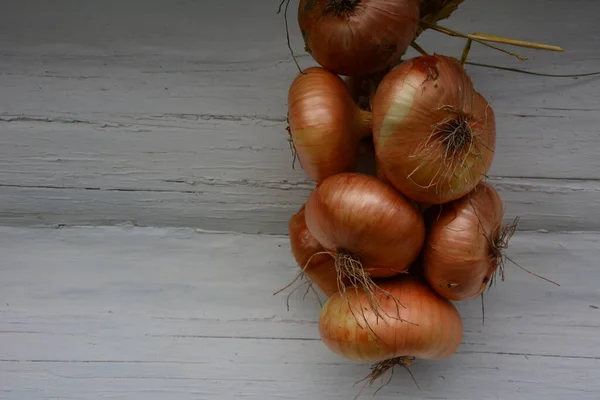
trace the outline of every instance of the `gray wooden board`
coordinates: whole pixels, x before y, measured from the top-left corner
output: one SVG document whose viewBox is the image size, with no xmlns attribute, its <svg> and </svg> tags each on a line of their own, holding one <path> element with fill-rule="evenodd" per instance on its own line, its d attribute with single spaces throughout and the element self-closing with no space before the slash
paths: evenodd
<svg viewBox="0 0 600 400">
<path fill-rule="evenodd" d="M 43 187 L 26 187 L 20 186 L 4 187 L 0 192 L 0 220 L 15 226 L 48 225 L 116 225 L 194 227 L 212 230 L 273 234 L 287 232 L 288 220 L 310 193 L 312 185 L 301 181 L 280 181 L 248 180 L 236 182 L 235 186 L 213 181 L 192 184 L 184 190 L 137 190 L 95 187 L 85 189 L 74 187 L 66 189 L 50 185 Z M 519 230 L 582 231 L 600 229 L 600 221 L 597 216 L 597 211 L 600 206 L 600 188 L 596 183 L 587 181 L 538 180 L 506 178 L 492 181 L 505 202 L 506 221 L 519 217 Z"/>
<path fill-rule="evenodd" d="M 286 307 L 287 291 L 275 297 L 272 293 L 287 284 L 297 274 L 286 237 L 199 232 L 193 229 L 101 227 L 59 229 L 0 227 L 0 398 L 10 400 L 119 398 L 124 399 L 213 399 L 217 398 L 280 399 L 352 399 L 359 388 L 352 385 L 368 372 L 368 365 L 349 362 L 329 352 L 319 339 L 317 322 L 319 305 L 313 293 L 303 300 L 301 290 L 291 295 L 289 311 Z M 558 288 L 508 265 L 507 278 L 486 294 L 486 322 L 482 326 L 480 301 L 457 304 L 464 319 L 465 337 L 457 354 L 439 362 L 418 361 L 411 369 L 421 389 L 417 389 L 405 372 L 397 369 L 392 382 L 378 393 L 377 398 L 436 399 L 597 399 L 600 392 L 600 301 L 598 259 L 600 234 L 516 233 L 508 254 L 527 268 L 561 284 Z M 366 389 L 362 398 L 372 398 L 375 388 Z"/>
<path fill-rule="evenodd" d="M 297 71 L 286 46 L 283 17 L 275 14 L 277 2 L 250 2 L 226 0 L 200 2 L 155 0 L 43 2 L 5 0 L 0 20 L 0 220 L 4 223 L 36 223 L 93 224 L 104 221 L 160 226 L 187 226 L 245 232 L 285 233 L 285 218 L 304 201 L 311 184 L 300 169 L 293 170 L 285 126 L 287 90 Z M 491 176 L 512 183 L 503 186 L 508 209 L 516 215 L 532 214 L 524 219 L 522 229 L 575 230 L 600 230 L 600 220 L 588 211 L 599 206 L 600 166 L 596 152 L 600 144 L 598 102 L 600 78 L 556 79 L 468 67 L 478 89 L 491 100 L 497 113 L 498 145 Z M 472 60 L 550 73 L 577 73 L 600 70 L 600 28 L 596 22 L 598 3 L 591 1 L 494 1 L 466 2 L 445 25 L 471 32 L 479 31 L 560 45 L 568 49 L 564 54 L 516 49 L 531 59 L 523 62 L 481 46 L 474 46 Z M 463 41 L 427 31 L 420 43 L 430 50 L 459 55 Z M 290 9 L 290 37 L 303 67 L 316 64 L 303 53 L 293 5 Z M 559 194 L 552 200 L 539 193 L 549 192 Z"/>
</svg>

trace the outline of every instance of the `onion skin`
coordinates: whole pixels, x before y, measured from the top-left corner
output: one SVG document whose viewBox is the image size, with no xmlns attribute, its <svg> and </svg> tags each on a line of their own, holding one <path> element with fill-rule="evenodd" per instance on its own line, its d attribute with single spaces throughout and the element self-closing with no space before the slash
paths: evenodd
<svg viewBox="0 0 600 400">
<path fill-rule="evenodd" d="M 306 50 L 310 53 L 317 63 L 336 74 L 348 76 L 366 75 L 378 72 L 389 66 L 403 55 L 414 38 L 419 24 L 420 0 L 300 0 L 298 11 L 298 22 L 304 41 Z"/>
<path fill-rule="evenodd" d="M 328 297 L 338 292 L 337 274 L 334 259 L 330 254 L 317 254 L 326 251 L 308 230 L 305 221 L 305 206 L 303 205 L 298 212 L 292 215 L 289 221 L 288 226 L 289 237 L 292 253 L 299 266 L 314 285 L 315 285 Z M 310 261 L 310 264 L 306 264 Z M 347 282 L 342 283 L 347 284 Z"/>
<path fill-rule="evenodd" d="M 474 189 L 490 169 L 494 157 L 496 136 L 495 114 L 488 102 L 473 87 L 472 81 L 458 61 L 451 57 L 440 55 L 416 57 L 401 64 L 386 75 L 380 84 L 372 101 L 373 123 L 373 135 L 378 163 L 382 173 L 390 183 L 409 198 L 428 205 L 447 203 L 462 197 Z"/>
<path fill-rule="evenodd" d="M 339 253 L 348 253 L 359 260 L 365 272 L 373 277 L 390 277 L 406 271 L 418 256 L 424 243 L 425 231 L 423 218 L 410 201 L 387 184 L 375 177 L 357 173 L 342 173 L 327 178 L 316 187 L 307 200 L 305 217 L 307 226 L 318 242 L 329 251 Z"/>
<path fill-rule="evenodd" d="M 288 116 L 290 132 L 298 158 L 308 176 L 317 182 L 337 173 L 354 171 L 358 162 L 361 139 L 372 135 L 372 126 L 371 113 L 360 109 L 354 102 L 342 79 L 338 76 L 320 67 L 309 67 L 294 79 L 288 91 Z"/>
<path fill-rule="evenodd" d="M 462 319 L 456 307 L 449 301 L 438 295 L 422 281 L 414 277 L 402 277 L 379 283 L 380 288 L 388 292 L 406 308 L 398 307 L 396 302 L 382 293 L 377 296 L 381 304 L 383 317 L 379 320 L 368 304 L 366 292 L 349 290 L 344 298 L 338 293 L 329 298 L 322 309 L 319 321 L 319 330 L 322 341 L 333 352 L 347 359 L 360 362 L 378 362 L 398 357 L 406 356 L 429 360 L 438 360 L 448 357 L 456 352 L 460 345 L 463 333 Z"/>
<path fill-rule="evenodd" d="M 470 300 L 478 296 L 485 290 L 498 267 L 498 261 L 494 251 L 494 243 L 501 235 L 504 212 L 502 200 L 494 188 L 488 184 L 482 182 L 472 192 L 460 199 L 443 205 L 431 218 L 431 224 L 423 251 L 423 266 L 426 280 L 437 293 L 446 298 L 455 301 Z"/>
</svg>

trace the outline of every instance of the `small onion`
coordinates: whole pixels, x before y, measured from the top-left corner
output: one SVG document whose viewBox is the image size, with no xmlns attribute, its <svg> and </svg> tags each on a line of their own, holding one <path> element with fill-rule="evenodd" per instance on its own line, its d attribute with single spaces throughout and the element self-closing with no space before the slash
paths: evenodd
<svg viewBox="0 0 600 400">
<path fill-rule="evenodd" d="M 430 211 L 431 222 L 423 251 L 423 266 L 426 279 L 435 291 L 446 298 L 455 301 L 470 300 L 480 295 L 488 285 L 501 263 L 500 249 L 505 247 L 505 231 L 502 225 L 504 214 L 503 203 L 497 191 L 487 183 L 482 182 L 471 192 L 462 198 L 443 205 L 437 210 Z"/>
<path fill-rule="evenodd" d="M 378 72 L 389 66 L 403 55 L 413 40 L 418 29 L 420 12 L 420 0 L 300 0 L 298 11 L 298 22 L 304 41 L 306 50 L 310 53 L 317 63 L 336 74 L 349 76 L 366 75 Z"/>
<path fill-rule="evenodd" d="M 358 163 L 361 141 L 372 135 L 371 113 L 360 109 L 353 100 L 343 80 L 338 76 L 320 67 L 310 67 L 296 77 L 289 88 L 288 97 L 288 116 L 290 133 L 297 155 L 302 167 L 310 178 L 318 182 L 337 173 L 354 171 Z"/>
<path fill-rule="evenodd" d="M 494 112 L 483 96 L 474 90 L 471 80 L 462 66 L 455 58 L 440 55 L 416 57 L 399 65 L 383 78 L 372 101 L 373 123 L 373 135 L 377 159 L 381 172 L 390 183 L 409 198 L 428 205 L 445 203 L 460 198 L 475 188 L 490 169 L 494 157 L 496 133 Z"/>
</svg>

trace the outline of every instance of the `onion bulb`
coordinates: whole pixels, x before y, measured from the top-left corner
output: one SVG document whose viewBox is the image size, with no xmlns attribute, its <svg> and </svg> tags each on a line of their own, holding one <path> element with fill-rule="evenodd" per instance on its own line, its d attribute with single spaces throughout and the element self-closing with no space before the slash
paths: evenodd
<svg viewBox="0 0 600 400">
<path fill-rule="evenodd" d="M 420 0 L 299 0 L 298 21 L 305 44 L 305 48 L 320 65 L 337 74 L 349 76 L 371 74 L 383 70 L 401 57 L 413 40 L 418 29 L 420 12 Z"/>
<path fill-rule="evenodd" d="M 308 230 L 334 259 L 334 263 L 339 279 L 347 279 L 352 286 L 360 288 L 372 296 L 379 290 L 372 277 L 390 277 L 407 271 L 412 263 L 420 254 L 425 235 L 424 222 L 421 215 L 408 200 L 390 186 L 375 177 L 358 173 L 342 173 L 327 178 L 316 187 L 307 200 L 305 212 L 305 219 Z M 342 285 L 340 292 L 345 295 L 347 289 Z"/>
<path fill-rule="evenodd" d="M 471 192 L 462 198 L 441 206 L 439 210 L 432 209 L 430 214 L 431 218 L 423 251 L 423 267 L 426 280 L 437 293 L 446 298 L 455 301 L 470 300 L 480 295 L 491 281 L 495 273 L 501 265 L 502 259 L 501 249 L 507 246 L 507 234 L 514 232 L 508 227 L 504 230 L 502 226 L 504 213 L 502 200 L 496 190 L 487 183 L 482 182 Z"/>
<path fill-rule="evenodd" d="M 324 249 L 321 245 L 307 229 L 305 221 L 305 206 L 303 205 L 298 212 L 292 215 L 289 221 L 288 226 L 289 237 L 292 253 L 295 259 L 305 276 L 307 276 L 311 284 L 315 285 L 328 297 L 338 292 L 338 275 L 336 271 L 334 260 Z M 347 281 L 342 283 L 347 285 Z"/>
<path fill-rule="evenodd" d="M 490 169 L 494 156 L 496 135 L 495 114 L 483 96 L 473 89 L 472 81 L 460 63 L 454 58 L 441 55 L 416 57 L 401 64 L 386 75 L 380 84 L 372 102 L 373 122 L 373 136 L 378 164 L 383 174 L 390 183 L 409 198 L 425 204 L 441 204 L 461 198 L 475 188 Z"/>
<path fill-rule="evenodd" d="M 314 189 L 307 200 L 305 214 L 306 225 L 317 241 L 327 250 L 356 259 L 364 265 L 365 272 L 374 277 L 390 277 L 406 271 L 419 254 L 424 241 L 425 232 L 423 218 L 407 198 L 377 178 L 359 173 L 342 173 L 327 178 Z"/>
<path fill-rule="evenodd" d="M 288 97 L 288 117 L 290 134 L 297 155 L 302 167 L 310 178 L 318 182 L 337 173 L 354 171 L 358 162 L 361 140 L 372 135 L 371 113 L 360 109 L 353 100 L 342 78 L 320 67 L 310 67 L 296 77 L 289 88 Z"/>
<path fill-rule="evenodd" d="M 328 299 L 321 311 L 319 321 L 319 330 L 322 341 L 333 352 L 350 360 L 361 362 L 387 362 L 393 366 L 394 360 L 400 363 L 407 357 L 431 360 L 443 359 L 455 353 L 460 345 L 463 333 L 462 319 L 456 307 L 448 300 L 440 296 L 421 280 L 411 276 L 401 276 L 379 283 L 380 287 L 400 302 L 402 306 L 398 307 L 395 301 L 385 294 L 377 294 L 382 313 L 375 312 L 369 304 L 367 293 L 361 290 L 349 291 L 344 299 L 339 292 Z"/>
</svg>

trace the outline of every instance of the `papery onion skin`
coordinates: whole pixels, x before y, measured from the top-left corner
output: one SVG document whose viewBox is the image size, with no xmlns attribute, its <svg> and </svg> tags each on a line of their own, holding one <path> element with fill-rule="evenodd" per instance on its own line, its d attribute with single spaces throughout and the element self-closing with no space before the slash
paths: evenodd
<svg viewBox="0 0 600 400">
<path fill-rule="evenodd" d="M 308 229 L 322 246 L 332 252 L 346 252 L 359 260 L 368 274 L 373 277 L 389 277 L 406 271 L 418 256 L 423 245 L 425 234 L 423 218 L 410 201 L 389 185 L 374 177 L 358 173 L 342 173 L 327 178 L 316 187 L 307 200 L 305 218 Z"/>
<path fill-rule="evenodd" d="M 361 139 L 372 135 L 371 113 L 360 109 L 353 101 L 347 88 L 340 77 L 320 67 L 309 67 L 294 79 L 288 91 L 288 118 L 291 137 L 299 160 L 308 177 L 318 182 L 329 176 L 342 172 L 354 171 L 358 162 Z"/>
<path fill-rule="evenodd" d="M 396 302 L 381 292 L 378 296 L 381 305 L 383 317 L 379 319 L 368 304 L 366 292 L 350 290 L 343 298 L 339 293 L 332 296 L 325 304 L 321 312 L 319 322 L 319 331 L 322 340 L 331 351 L 347 359 L 360 362 L 378 362 L 398 357 L 406 356 L 429 360 L 436 360 L 448 357 L 456 352 L 460 345 L 463 333 L 462 319 L 457 309 L 451 302 L 432 291 L 425 282 L 411 276 L 402 276 L 378 283 L 380 288 L 390 293 L 403 306 L 398 306 Z"/>
<path fill-rule="evenodd" d="M 291 249 L 294 257 L 300 268 L 313 284 L 315 285 L 328 297 L 338 292 L 337 272 L 335 266 L 334 258 L 328 254 L 318 254 L 326 251 L 321 245 L 307 229 L 305 219 L 305 206 L 303 205 L 290 219 L 288 225 L 288 230 Z M 342 284 L 347 284 L 347 281 L 343 281 Z"/>
<path fill-rule="evenodd" d="M 441 55 L 416 57 L 401 64 L 384 77 L 372 101 L 373 123 L 373 135 L 378 163 L 382 173 L 391 184 L 411 199 L 428 205 L 445 203 L 460 198 L 472 190 L 485 176 L 491 167 L 494 157 L 496 137 L 495 115 L 491 106 L 473 87 L 472 81 L 460 63 L 454 58 Z"/>
<path fill-rule="evenodd" d="M 462 198 L 450 203 L 442 205 L 440 210 L 430 213 L 431 220 L 423 252 L 423 265 L 426 279 L 432 288 L 443 297 L 455 301 L 470 300 L 478 296 L 485 290 L 498 267 L 498 260 L 493 247 L 501 234 L 504 212 L 502 200 L 496 190 L 487 183 L 482 182 L 471 192 Z"/>
<path fill-rule="evenodd" d="M 320 65 L 337 74 L 346 76 L 367 75 L 383 70 L 403 55 L 414 38 L 419 24 L 420 0 L 300 0 L 298 11 L 298 21 L 306 49 Z"/>
<path fill-rule="evenodd" d="M 377 176 L 381 181 L 391 185 L 391 183 L 387 180 L 376 161 L 376 156 L 375 159 L 375 167 L 373 172 L 372 175 Z M 423 214 L 427 209 L 428 209 L 429 205 L 415 201 L 416 200 L 409 199 L 416 209 Z"/>
</svg>

